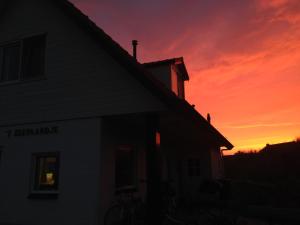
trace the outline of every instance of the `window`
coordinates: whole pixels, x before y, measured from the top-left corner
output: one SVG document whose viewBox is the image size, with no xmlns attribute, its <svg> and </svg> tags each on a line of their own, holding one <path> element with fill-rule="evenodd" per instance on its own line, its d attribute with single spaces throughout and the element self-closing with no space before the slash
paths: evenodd
<svg viewBox="0 0 300 225">
<path fill-rule="evenodd" d="M 23 80 L 44 76 L 44 68 L 46 37 L 45 35 L 39 35 L 37 36 L 30 37 L 19 41 L 0 46 L 0 83 L 5 82 Z"/>
<path fill-rule="evenodd" d="M 33 175 L 32 188 L 32 192 L 42 192 L 40 193 L 47 192 L 57 192 L 58 190 L 59 167 L 59 153 L 41 153 L 39 154 L 34 154 L 33 157 Z"/>
<path fill-rule="evenodd" d="M 135 188 L 136 180 L 136 157 L 135 152 L 132 146 L 119 146 L 116 151 L 115 166 L 115 186 L 117 190 L 129 188 Z"/>
<path fill-rule="evenodd" d="M 193 159 L 188 159 L 188 175 L 192 177 L 200 176 L 201 174 L 201 169 L 200 165 L 201 167 L 200 159 L 195 158 Z"/>
<path fill-rule="evenodd" d="M 20 43 L 15 43 L 3 47 L 1 53 L 2 64 L 1 67 L 1 77 L 0 81 L 2 82 L 14 80 L 17 80 L 19 75 L 20 57 Z"/>
<path fill-rule="evenodd" d="M 22 64 L 22 78 L 25 79 L 38 77 L 43 76 L 44 70 L 45 45 L 45 35 L 41 35 L 43 36 L 36 36 L 29 38 L 23 40 Z"/>
</svg>

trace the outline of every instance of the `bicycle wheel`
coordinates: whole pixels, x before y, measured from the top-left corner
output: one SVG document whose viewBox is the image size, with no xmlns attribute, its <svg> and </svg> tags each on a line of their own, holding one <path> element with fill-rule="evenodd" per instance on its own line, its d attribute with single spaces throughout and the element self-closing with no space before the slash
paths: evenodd
<svg viewBox="0 0 300 225">
<path fill-rule="evenodd" d="M 108 209 L 104 216 L 104 225 L 123 225 L 125 220 L 125 212 L 124 208 L 120 205 L 115 205 Z"/>
</svg>

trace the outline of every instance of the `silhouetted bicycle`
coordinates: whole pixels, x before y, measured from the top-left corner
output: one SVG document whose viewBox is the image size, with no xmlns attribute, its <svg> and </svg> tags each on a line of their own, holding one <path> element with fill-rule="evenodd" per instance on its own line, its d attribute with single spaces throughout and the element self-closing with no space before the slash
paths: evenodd
<svg viewBox="0 0 300 225">
<path fill-rule="evenodd" d="M 129 192 L 131 193 L 124 193 L 120 194 L 118 199 L 116 203 L 109 208 L 106 212 L 104 216 L 104 225 L 142 225 L 144 224 L 145 214 L 145 208 L 143 203 L 141 199 L 134 196 L 134 192 Z"/>
</svg>

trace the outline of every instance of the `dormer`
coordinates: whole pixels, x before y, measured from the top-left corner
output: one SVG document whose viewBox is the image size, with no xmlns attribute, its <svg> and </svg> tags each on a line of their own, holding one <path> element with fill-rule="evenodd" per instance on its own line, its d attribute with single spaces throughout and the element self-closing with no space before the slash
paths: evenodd
<svg viewBox="0 0 300 225">
<path fill-rule="evenodd" d="M 184 82 L 190 79 L 185 65 L 182 57 L 179 58 L 167 59 L 167 60 L 151 62 L 142 64 L 146 67 L 147 71 L 148 70 L 153 74 L 155 78 L 163 83 L 168 88 L 174 92 L 179 98 L 184 99 L 185 99 L 185 91 Z"/>
</svg>

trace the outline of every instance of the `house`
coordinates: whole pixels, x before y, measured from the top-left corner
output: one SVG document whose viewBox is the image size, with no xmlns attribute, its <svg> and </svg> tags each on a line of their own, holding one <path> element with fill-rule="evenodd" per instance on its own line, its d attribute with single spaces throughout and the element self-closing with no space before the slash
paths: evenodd
<svg viewBox="0 0 300 225">
<path fill-rule="evenodd" d="M 240 180 L 248 180 L 264 182 L 275 183 L 286 183 L 291 181 L 295 182 L 300 180 L 300 169 L 298 165 L 298 160 L 300 156 L 300 141 L 292 141 L 290 142 L 286 142 L 274 144 L 268 144 L 258 152 L 246 153 L 241 153 L 229 156 L 224 157 L 224 160 L 226 175 L 229 178 Z"/>
<path fill-rule="evenodd" d="M 298 160 L 300 156 L 300 141 L 292 141 L 290 142 L 286 142 L 274 144 L 267 144 L 260 152 L 260 154 L 263 159 L 266 166 L 266 169 L 264 173 L 266 177 L 273 181 L 284 181 L 282 180 L 299 181 L 300 179 L 300 169 L 298 165 Z"/>
<path fill-rule="evenodd" d="M 184 80 L 189 78 L 182 59 L 169 60 L 166 64 L 156 63 L 145 65 L 139 63 L 67 0 L 8 0 L 0 2 L 0 149 L 1 153 L 0 162 L 0 224 L 65 225 L 102 224 L 104 213 L 121 192 L 134 191 L 150 205 L 155 206 L 159 197 L 161 181 L 165 179 L 173 179 L 179 198 L 191 197 L 201 179 L 207 177 L 211 178 L 221 176 L 221 148 L 232 149 L 232 144 L 192 107 L 184 98 Z M 158 76 L 160 68 L 171 68 L 164 76 L 178 76 L 178 87 L 165 85 Z"/>
</svg>

